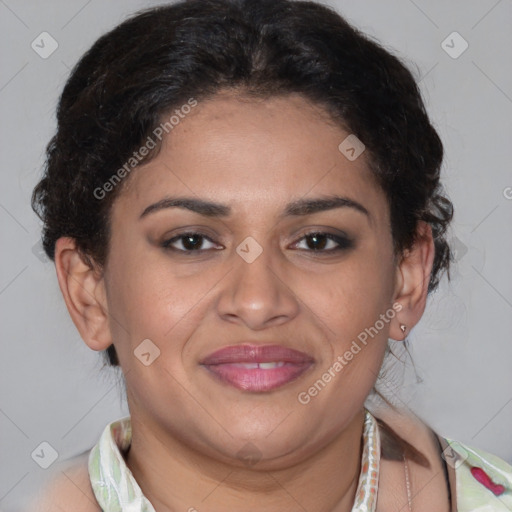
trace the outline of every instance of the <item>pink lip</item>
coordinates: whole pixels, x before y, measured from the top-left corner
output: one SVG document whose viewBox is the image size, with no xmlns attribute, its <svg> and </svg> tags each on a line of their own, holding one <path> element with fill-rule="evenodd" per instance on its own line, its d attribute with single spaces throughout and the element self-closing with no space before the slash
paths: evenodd
<svg viewBox="0 0 512 512">
<path fill-rule="evenodd" d="M 282 346 L 274 345 L 267 345 L 261 346 L 247 344 L 225 347 L 211 354 L 202 361 L 202 365 L 222 381 L 242 390 L 251 391 L 268 391 L 281 386 L 296 379 L 306 371 L 315 361 L 312 357 L 302 352 Z M 278 367 L 267 369 L 259 368 L 245 368 L 243 364 L 270 363 L 272 362 L 281 363 Z"/>
</svg>

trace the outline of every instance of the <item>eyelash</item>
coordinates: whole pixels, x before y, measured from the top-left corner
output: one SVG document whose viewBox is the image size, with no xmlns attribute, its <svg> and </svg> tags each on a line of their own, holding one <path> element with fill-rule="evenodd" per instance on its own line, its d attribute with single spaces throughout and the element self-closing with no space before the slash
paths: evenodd
<svg viewBox="0 0 512 512">
<path fill-rule="evenodd" d="M 328 232 L 313 231 L 304 234 L 294 245 L 303 240 L 307 239 L 308 237 L 319 236 L 324 237 L 338 244 L 337 247 L 329 249 L 298 249 L 308 252 L 319 254 L 330 254 L 337 253 L 341 251 L 347 250 L 353 247 L 353 241 L 346 237 L 335 235 Z M 164 249 L 170 250 L 176 252 L 180 252 L 187 255 L 191 255 L 198 252 L 199 254 L 212 249 L 194 249 L 190 250 L 178 249 L 170 246 L 175 242 L 188 237 L 197 236 L 210 242 L 215 243 L 206 235 L 200 232 L 186 232 L 165 241 L 161 244 Z"/>
</svg>

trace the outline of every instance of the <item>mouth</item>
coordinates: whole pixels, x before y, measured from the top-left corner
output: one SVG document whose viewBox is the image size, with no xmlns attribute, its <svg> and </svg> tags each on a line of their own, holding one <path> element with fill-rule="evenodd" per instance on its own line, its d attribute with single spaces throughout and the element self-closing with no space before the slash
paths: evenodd
<svg viewBox="0 0 512 512">
<path fill-rule="evenodd" d="M 261 392 L 273 390 L 299 378 L 314 364 L 315 360 L 309 355 L 299 351 L 278 345 L 265 345 L 261 346 L 246 344 L 225 347 L 206 357 L 201 363 L 213 377 L 227 384 L 244 391 Z"/>
</svg>

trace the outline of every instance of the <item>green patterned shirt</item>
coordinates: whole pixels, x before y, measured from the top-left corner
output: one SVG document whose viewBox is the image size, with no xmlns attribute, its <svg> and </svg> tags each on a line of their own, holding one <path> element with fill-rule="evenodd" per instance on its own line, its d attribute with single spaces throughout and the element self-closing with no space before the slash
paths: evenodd
<svg viewBox="0 0 512 512">
<path fill-rule="evenodd" d="M 443 437 L 446 448 L 443 453 L 443 458 L 455 471 L 455 489 L 451 489 L 457 500 L 457 512 L 512 512 L 512 466 L 496 456 L 483 451 Z M 108 424 L 98 442 L 91 451 L 89 457 L 89 474 L 92 487 L 98 502 L 104 512 L 155 512 L 153 506 L 143 494 L 133 475 L 127 466 L 123 456 L 131 442 L 131 426 L 130 417 L 126 417 Z"/>
</svg>

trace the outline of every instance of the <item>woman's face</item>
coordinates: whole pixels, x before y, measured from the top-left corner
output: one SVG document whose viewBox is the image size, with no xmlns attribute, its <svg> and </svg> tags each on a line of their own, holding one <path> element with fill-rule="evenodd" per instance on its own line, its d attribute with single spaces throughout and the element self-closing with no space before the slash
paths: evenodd
<svg viewBox="0 0 512 512">
<path fill-rule="evenodd" d="M 110 250 L 104 276 L 111 335 L 125 376 L 131 417 L 211 456 L 230 461 L 249 440 L 263 459 L 293 460 L 318 451 L 342 431 L 361 408 L 378 375 L 392 322 L 397 272 L 393 254 L 387 198 L 371 176 L 364 151 L 359 157 L 342 143 L 349 134 L 327 121 L 320 111 L 298 95 L 259 101 L 242 100 L 223 94 L 199 104 L 168 134 L 156 159 L 134 170 L 112 209 Z M 304 353 L 305 362 L 292 364 L 287 352 L 281 357 L 284 368 L 253 368 L 225 360 L 215 367 L 202 365 L 207 357 L 225 346 L 278 345 Z M 303 207 L 309 202 L 340 197 L 352 202 L 329 208 Z M 189 199 L 191 208 L 166 205 L 162 200 Z M 193 211 L 192 201 L 215 203 L 208 211 Z"/>
</svg>

